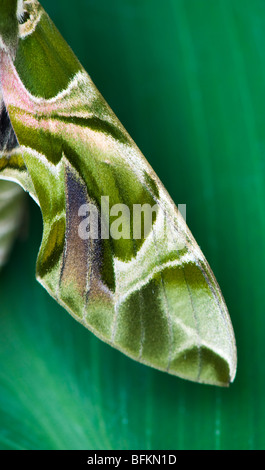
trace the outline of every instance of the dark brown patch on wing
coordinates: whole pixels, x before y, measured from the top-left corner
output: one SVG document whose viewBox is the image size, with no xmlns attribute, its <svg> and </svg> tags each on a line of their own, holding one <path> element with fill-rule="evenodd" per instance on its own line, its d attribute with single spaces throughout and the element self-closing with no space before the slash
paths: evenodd
<svg viewBox="0 0 265 470">
<path fill-rule="evenodd" d="M 19 146 L 15 133 L 5 106 L 3 101 L 0 100 L 0 152 L 9 152 L 15 148 Z"/>
<path fill-rule="evenodd" d="M 89 247 L 90 240 L 84 240 L 79 237 L 78 232 L 78 228 L 81 220 L 78 214 L 80 206 L 88 202 L 88 197 L 85 185 L 75 172 L 70 167 L 66 167 L 65 175 L 66 195 L 66 223 L 65 246 L 60 282 L 62 284 L 74 284 L 81 296 L 85 296 L 87 289 L 87 278 L 89 269 L 91 269 L 91 259 Z"/>
<path fill-rule="evenodd" d="M 89 238 L 85 240 L 80 238 L 78 230 L 82 219 L 79 215 L 79 210 L 82 205 L 93 203 L 88 195 L 86 186 L 82 179 L 78 174 L 71 166 L 67 166 L 65 172 L 66 198 L 66 224 L 65 247 L 60 279 L 60 284 L 66 286 L 70 283 L 84 299 L 88 303 L 95 298 L 109 301 L 111 294 L 107 286 L 103 283 L 101 274 L 103 246 L 100 235 L 100 215 L 98 210 L 98 237 L 95 239 Z"/>
</svg>

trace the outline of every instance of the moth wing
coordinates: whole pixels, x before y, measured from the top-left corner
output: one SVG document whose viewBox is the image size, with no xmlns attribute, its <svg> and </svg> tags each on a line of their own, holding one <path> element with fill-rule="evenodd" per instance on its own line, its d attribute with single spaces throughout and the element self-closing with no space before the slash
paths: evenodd
<svg viewBox="0 0 265 470">
<path fill-rule="evenodd" d="M 38 2 L 26 2 L 31 7 L 29 20 L 19 27 L 20 38 L 15 63 L 12 55 L 2 51 L 1 81 L 3 88 L 5 105 L 17 139 L 25 168 L 15 178 L 29 191 L 41 208 L 44 226 L 43 237 L 37 263 L 37 278 L 50 294 L 78 320 L 99 337 L 137 361 L 191 380 L 225 386 L 234 379 L 236 367 L 236 347 L 230 319 L 218 285 L 204 257 L 162 184 L 87 75 Z M 108 214 L 119 204 L 128 209 L 130 216 L 136 206 L 157 206 L 157 211 L 145 236 L 134 237 L 134 219 L 130 217 L 126 228 L 127 238 L 103 235 L 104 229 L 113 227 L 114 217 Z M 97 207 L 97 216 L 93 223 L 99 230 L 98 238 L 79 237 L 80 208 L 89 205 Z M 33 48 L 38 54 L 36 68 L 32 66 L 30 52 Z M 9 164 L 7 176 L 18 169 Z M 48 53 L 49 61 L 44 59 Z"/>
</svg>

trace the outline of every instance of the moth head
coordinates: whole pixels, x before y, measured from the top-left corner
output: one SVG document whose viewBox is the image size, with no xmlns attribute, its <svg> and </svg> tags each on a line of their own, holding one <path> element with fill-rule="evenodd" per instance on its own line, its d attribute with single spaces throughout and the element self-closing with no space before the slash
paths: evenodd
<svg viewBox="0 0 265 470">
<path fill-rule="evenodd" d="M 19 39 L 28 35 L 34 30 L 40 18 L 41 6 L 36 0 L 0 0 L 0 49 L 6 52 L 14 59 L 15 57 Z"/>
</svg>

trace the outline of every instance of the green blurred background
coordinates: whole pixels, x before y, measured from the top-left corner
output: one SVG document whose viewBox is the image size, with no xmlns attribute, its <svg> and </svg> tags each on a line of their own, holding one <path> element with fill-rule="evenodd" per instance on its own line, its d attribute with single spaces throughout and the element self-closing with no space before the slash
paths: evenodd
<svg viewBox="0 0 265 470">
<path fill-rule="evenodd" d="M 0 449 L 7 449 L 248 449 L 265 449 L 265 317 L 264 313 L 265 217 L 265 4 L 264 0 L 76 0 L 42 0 L 43 5 L 88 72 L 103 95 L 150 162 L 176 203 L 187 203 L 187 222 L 208 260 L 219 282 L 228 306 L 234 327 L 238 346 L 238 375 L 229 389 L 194 384 L 138 364 L 104 344 L 72 319 L 35 281 L 35 264 L 42 231 L 41 216 L 35 202 L 29 201 L 30 220 L 28 238 L 17 242 L 9 264 L 0 275 L 1 314 L 0 319 Z"/>
</svg>

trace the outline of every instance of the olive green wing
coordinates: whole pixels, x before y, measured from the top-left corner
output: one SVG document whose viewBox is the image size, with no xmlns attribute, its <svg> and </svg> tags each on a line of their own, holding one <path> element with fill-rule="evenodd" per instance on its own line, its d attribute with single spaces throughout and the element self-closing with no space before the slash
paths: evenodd
<svg viewBox="0 0 265 470">
<path fill-rule="evenodd" d="M 236 348 L 233 330 L 228 312 L 219 287 L 200 249 L 188 229 L 181 215 L 158 178 L 137 147 L 99 93 L 95 86 L 38 2 L 33 0 L 23 3 L 24 13 L 15 9 L 12 16 L 17 39 L 3 31 L 1 42 L 1 80 L 4 102 L 19 148 L 22 170 L 11 164 L 0 172 L 0 176 L 16 180 L 28 191 L 40 206 L 44 225 L 42 242 L 37 262 L 37 278 L 52 296 L 75 318 L 100 338 L 137 361 L 190 380 L 217 385 L 227 385 L 234 379 L 236 371 Z M 80 235 L 80 227 L 86 224 L 97 237 Z M 89 219 L 90 209 L 95 208 L 96 216 Z M 145 215 L 149 221 L 145 228 Z"/>
</svg>

